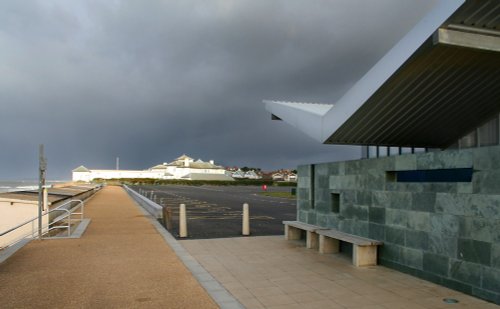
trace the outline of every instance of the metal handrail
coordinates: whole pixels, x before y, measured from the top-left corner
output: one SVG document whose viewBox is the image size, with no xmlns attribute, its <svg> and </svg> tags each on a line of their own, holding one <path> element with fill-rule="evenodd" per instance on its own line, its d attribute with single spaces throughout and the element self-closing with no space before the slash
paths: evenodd
<svg viewBox="0 0 500 309">
<path fill-rule="evenodd" d="M 46 216 L 54 212 L 61 211 L 66 213 L 57 217 L 46 225 L 42 227 L 42 229 L 47 228 L 47 231 L 43 234 L 46 234 L 52 230 L 60 228 L 67 228 L 69 237 L 71 234 L 71 214 L 80 215 L 80 220 L 83 220 L 84 216 L 84 202 L 78 199 L 74 199 L 66 202 L 53 209 L 46 212 L 42 216 Z M 35 217 L 20 224 L 1 233 L 0 232 L 0 237 L 12 232 L 32 222 L 32 228 L 31 232 L 24 235 L 12 242 L 5 247 L 11 246 L 28 237 L 29 236 L 33 237 L 35 233 L 34 222 L 38 220 L 38 216 Z M 63 220 L 68 218 L 68 224 L 59 226 L 51 227 L 50 226 Z M 80 205 L 67 209 L 62 207 L 74 202 L 76 202 Z M 81 208 L 81 212 L 74 212 L 77 208 Z"/>
<path fill-rule="evenodd" d="M 61 215 L 54 220 L 53 222 L 49 222 L 47 226 L 48 227 L 47 232 L 47 233 L 51 231 L 52 230 L 60 228 L 67 228 L 68 230 L 68 238 L 71 234 L 71 212 L 67 209 L 55 209 L 52 211 L 62 211 L 66 212 L 66 216 L 65 214 Z M 66 218 L 69 218 L 68 224 L 66 225 L 56 226 L 51 228 L 50 225 L 61 221 Z"/>
<path fill-rule="evenodd" d="M 83 201 L 78 199 L 73 199 L 75 200 L 71 200 L 57 207 L 50 211 L 54 211 L 58 210 L 64 206 L 73 202 L 77 202 L 80 204 L 81 212 L 77 213 L 75 212 L 71 212 L 71 214 L 80 215 L 81 215 L 80 220 L 83 220 L 84 208 L 84 203 Z M 62 215 L 54 219 L 52 223 L 54 223 L 57 221 L 61 221 L 59 220 L 64 219 L 60 217 L 64 215 Z M 71 208 L 71 210 L 78 208 L 78 206 L 74 206 L 76 207 Z"/>
</svg>

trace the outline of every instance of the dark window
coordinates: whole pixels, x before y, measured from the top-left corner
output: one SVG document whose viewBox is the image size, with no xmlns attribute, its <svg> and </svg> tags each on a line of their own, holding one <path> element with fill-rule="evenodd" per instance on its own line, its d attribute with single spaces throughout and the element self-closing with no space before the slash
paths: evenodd
<svg viewBox="0 0 500 309">
<path fill-rule="evenodd" d="M 392 171 L 386 172 L 386 177 L 387 181 L 398 182 L 472 182 L 473 168 L 457 168 L 455 169 L 447 169 L 425 170 L 397 171 Z"/>
<path fill-rule="evenodd" d="M 340 209 L 340 194 L 336 193 L 331 193 L 331 211 L 334 213 L 339 213 Z"/>
</svg>

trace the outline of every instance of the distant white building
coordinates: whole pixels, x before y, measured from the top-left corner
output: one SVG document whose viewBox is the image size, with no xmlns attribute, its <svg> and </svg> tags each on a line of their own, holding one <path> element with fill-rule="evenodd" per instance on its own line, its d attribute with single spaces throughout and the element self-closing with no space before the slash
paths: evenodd
<svg viewBox="0 0 500 309">
<path fill-rule="evenodd" d="M 164 180 L 169 179 L 200 180 L 234 180 L 225 174 L 225 169 L 221 166 L 215 165 L 214 161 L 205 162 L 200 159 L 195 161 L 187 155 L 183 155 L 169 163 L 165 163 L 154 166 L 146 170 L 101 170 L 89 169 L 83 166 L 78 167 L 72 171 L 72 177 L 73 181 L 83 181 L 88 182 L 94 179 L 119 179 L 121 178 L 142 179 L 148 178 L 153 179 L 160 179 Z"/>
<path fill-rule="evenodd" d="M 294 173 L 287 171 L 281 171 L 283 172 L 279 172 L 273 173 L 271 177 L 272 177 L 273 181 L 277 181 L 296 182 L 297 180 L 297 175 Z"/>
<path fill-rule="evenodd" d="M 296 182 L 297 180 L 297 175 L 294 173 L 288 173 L 284 175 L 284 181 L 291 182 Z"/>
<path fill-rule="evenodd" d="M 238 170 L 231 173 L 231 177 L 235 179 L 260 179 L 263 178 L 254 171 L 255 170 L 250 170 L 245 172 L 240 169 L 238 169 Z"/>
<path fill-rule="evenodd" d="M 231 176 L 232 176 L 232 178 L 238 179 L 242 179 L 246 178 L 245 175 L 245 173 L 239 169 L 237 171 L 233 172 Z"/>
<path fill-rule="evenodd" d="M 248 170 L 250 171 L 245 172 L 245 178 L 250 179 L 259 179 L 263 178 L 259 175 L 253 170 Z"/>
<path fill-rule="evenodd" d="M 273 181 L 284 181 L 284 175 L 282 173 L 278 172 L 277 173 L 273 173 L 272 176 L 271 175 Z"/>
</svg>

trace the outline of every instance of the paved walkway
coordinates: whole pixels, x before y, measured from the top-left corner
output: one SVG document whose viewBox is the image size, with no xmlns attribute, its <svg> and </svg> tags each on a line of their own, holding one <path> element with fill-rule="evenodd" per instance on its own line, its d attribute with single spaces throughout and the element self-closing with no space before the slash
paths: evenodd
<svg viewBox="0 0 500 309">
<path fill-rule="evenodd" d="M 217 306 L 167 244 L 124 191 L 119 187 L 105 187 L 88 202 L 84 215 L 92 220 L 83 237 L 79 239 L 68 239 L 33 241 L 19 251 L 0 266 L 0 308 L 164 308 L 217 308 Z"/>
<path fill-rule="evenodd" d="M 391 308 L 414 309 L 437 308 L 500 308 L 499 306 L 472 297 L 381 266 L 358 268 L 352 266 L 350 260 L 342 256 L 334 255 L 320 255 L 316 251 L 306 249 L 303 243 L 295 241 L 285 241 L 283 236 L 266 236 L 262 237 L 213 239 L 209 240 L 185 240 L 180 242 L 201 265 L 245 306 L 250 309 L 255 308 L 357 308 L 384 309 Z M 460 301 L 456 304 L 445 304 L 442 298 L 453 298 Z"/>
</svg>

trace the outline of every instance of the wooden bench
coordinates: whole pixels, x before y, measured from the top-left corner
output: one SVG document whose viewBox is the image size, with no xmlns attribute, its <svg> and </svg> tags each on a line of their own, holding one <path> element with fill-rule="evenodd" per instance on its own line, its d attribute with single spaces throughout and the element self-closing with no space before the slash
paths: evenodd
<svg viewBox="0 0 500 309">
<path fill-rule="evenodd" d="M 301 239 L 301 230 L 306 231 L 306 247 L 310 249 L 318 249 L 319 245 L 319 239 L 318 235 L 315 231 L 327 229 L 322 227 L 321 227 L 301 222 L 297 221 L 283 221 L 285 229 L 285 240 L 297 240 Z"/>
<path fill-rule="evenodd" d="M 377 250 L 378 246 L 383 244 L 383 242 L 349 234 L 332 229 L 321 229 L 316 231 L 319 236 L 319 252 L 323 254 L 326 253 L 339 253 L 340 241 L 348 242 L 353 244 L 353 249 L 352 262 L 356 267 L 377 265 Z"/>
</svg>

